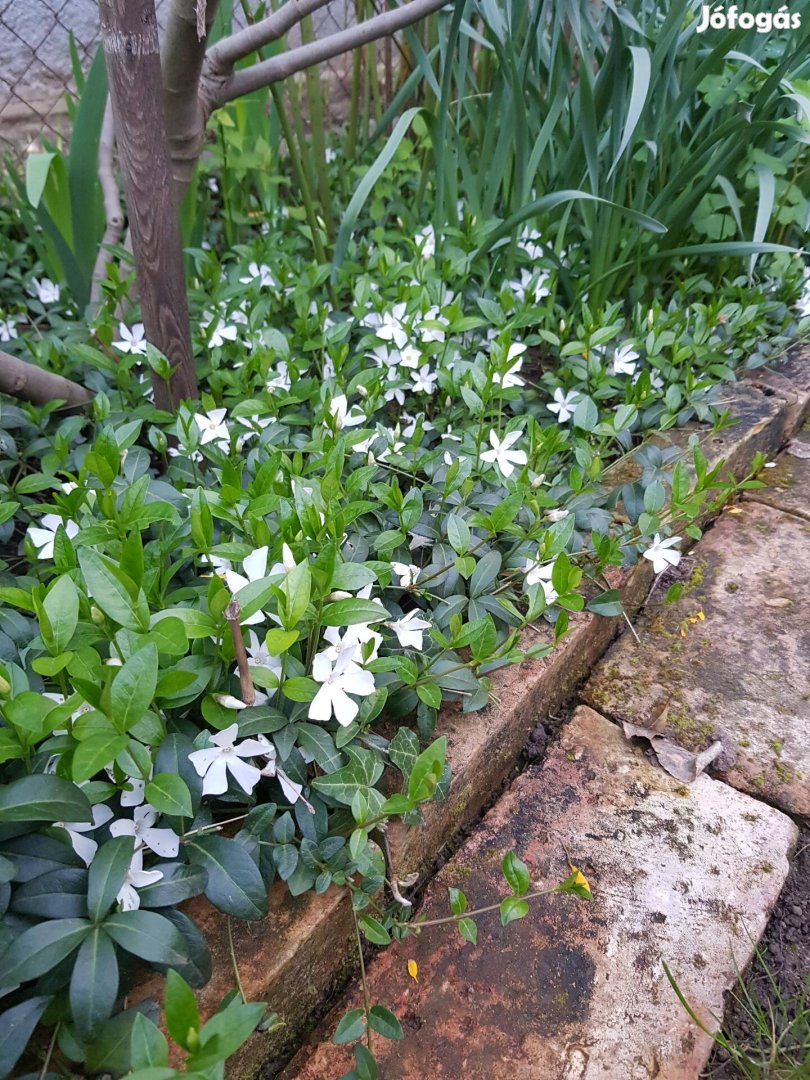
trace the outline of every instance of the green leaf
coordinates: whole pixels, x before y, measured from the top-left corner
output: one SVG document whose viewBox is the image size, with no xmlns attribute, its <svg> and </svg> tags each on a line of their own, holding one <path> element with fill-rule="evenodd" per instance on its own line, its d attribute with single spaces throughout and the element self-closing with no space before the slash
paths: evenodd
<svg viewBox="0 0 810 1080">
<path fill-rule="evenodd" d="M 235 997 L 228 1006 L 214 1014 L 203 1026 L 200 1031 L 201 1053 L 205 1051 L 209 1043 L 216 1042 L 218 1057 L 227 1058 L 234 1054 L 245 1042 L 264 1017 L 267 1007 L 262 1003 L 243 1003 Z M 194 1054 L 189 1058 L 187 1065 L 188 1071 L 195 1071 L 198 1055 Z"/>
<path fill-rule="evenodd" d="M 52 585 L 43 601 L 43 607 L 49 626 L 49 650 L 56 656 L 66 650 L 77 626 L 79 609 L 79 595 L 75 585 L 69 575 L 62 575 Z"/>
<path fill-rule="evenodd" d="M 359 563 L 347 562 L 340 563 L 335 567 L 330 585 L 330 590 L 357 591 L 376 581 L 376 575 L 368 566 Z"/>
<path fill-rule="evenodd" d="M 12 1075 L 15 1065 L 26 1048 L 39 1020 L 52 999 L 48 996 L 37 996 L 28 999 L 0 1014 L 0 1078 Z"/>
<path fill-rule="evenodd" d="M 142 593 L 131 579 L 118 568 L 112 560 L 88 548 L 79 548 L 78 559 L 88 590 L 97 606 L 111 619 L 122 626 L 132 630 L 147 630 L 149 624 L 148 609 Z"/>
<path fill-rule="evenodd" d="M 374 623 L 391 618 L 390 613 L 384 608 L 380 602 L 360 599 L 344 599 L 326 605 L 322 613 L 321 622 L 323 626 L 338 627 Z"/>
<path fill-rule="evenodd" d="M 0 788 L 0 823 L 45 821 L 92 822 L 92 811 L 86 796 L 75 784 L 68 780 L 51 774 L 35 774 L 14 781 Z"/>
<path fill-rule="evenodd" d="M 408 783 L 408 797 L 414 802 L 424 801 L 432 797 L 443 771 L 446 752 L 446 737 L 442 736 L 420 754 L 413 766 Z"/>
<path fill-rule="evenodd" d="M 477 944 L 477 924 L 470 918 L 462 918 L 458 924 L 458 930 L 463 939 L 475 945 Z"/>
<path fill-rule="evenodd" d="M 403 775 L 407 780 L 419 755 L 419 742 L 414 732 L 402 726 L 387 747 L 390 761 Z"/>
<path fill-rule="evenodd" d="M 7 993 L 23 982 L 37 978 L 53 968 L 77 949 L 92 929 L 92 925 L 85 919 L 61 919 L 41 923 L 22 932 L 12 943 L 3 955 L 2 973 L 0 973 L 0 993 Z"/>
<path fill-rule="evenodd" d="M 107 934 L 123 949 L 143 960 L 175 967 L 182 967 L 187 960 L 186 949 L 182 936 L 172 923 L 166 918 L 152 911 L 134 910 L 115 913 L 107 918 L 102 925 Z"/>
<path fill-rule="evenodd" d="M 502 926 L 506 926 L 512 921 L 525 917 L 528 913 L 529 907 L 527 902 L 515 896 L 507 896 L 501 903 L 499 908 Z"/>
<path fill-rule="evenodd" d="M 290 700 L 300 702 L 308 702 L 314 699 L 319 689 L 319 684 L 309 677 L 301 676 L 291 678 L 287 679 L 283 682 L 281 687 L 283 695 Z"/>
<path fill-rule="evenodd" d="M 193 817 L 193 811 L 190 791 L 184 780 L 179 775 L 163 772 L 155 775 L 145 788 L 145 798 L 154 809 L 161 813 L 176 816 Z"/>
<path fill-rule="evenodd" d="M 449 893 L 449 900 L 451 911 L 454 915 L 461 915 L 467 910 L 468 904 L 465 894 L 460 890 L 451 886 L 448 891 Z"/>
<path fill-rule="evenodd" d="M 87 909 L 92 921 L 99 922 L 113 904 L 123 884 L 132 859 L 134 848 L 134 837 L 126 835 L 110 839 L 98 849 L 91 863 L 88 874 Z"/>
<path fill-rule="evenodd" d="M 525 895 L 530 885 L 530 878 L 528 869 L 525 863 L 518 858 L 514 851 L 506 852 L 502 862 L 502 871 L 507 882 L 515 895 L 519 897 Z"/>
<path fill-rule="evenodd" d="M 284 611 L 279 610 L 285 630 L 291 631 L 298 625 L 306 612 L 310 597 L 312 581 L 310 568 L 308 562 L 302 562 L 286 575 L 280 587 L 285 598 Z"/>
<path fill-rule="evenodd" d="M 366 1030 L 366 1017 L 363 1009 L 357 1008 L 346 1013 L 339 1022 L 332 1038 L 333 1043 L 339 1045 L 351 1042 L 362 1037 Z"/>
<path fill-rule="evenodd" d="M 362 1043 L 358 1043 L 354 1048 L 357 1080 L 378 1080 L 379 1073 L 376 1061 L 371 1053 Z"/>
<path fill-rule="evenodd" d="M 84 1042 L 94 1037 L 103 1023 L 112 1013 L 118 993 L 119 985 L 118 964 L 114 945 L 103 929 L 95 926 L 82 943 L 76 958 L 71 976 L 69 995 L 72 1016 L 79 1038 Z"/>
<path fill-rule="evenodd" d="M 158 680 L 158 652 L 155 643 L 149 643 L 130 657 L 117 672 L 112 683 L 110 695 L 110 711 L 113 722 L 119 731 L 127 731 L 142 718 L 153 701 Z"/>
<path fill-rule="evenodd" d="M 469 549 L 471 538 L 470 530 L 466 522 L 459 516 L 455 514 L 450 514 L 446 520 L 446 526 L 448 539 L 451 545 L 459 555 L 465 554 Z"/>
<path fill-rule="evenodd" d="M 375 1005 L 370 1008 L 369 1023 L 372 1029 L 387 1039 L 400 1040 L 405 1036 L 400 1023 L 395 1015 L 382 1005 Z"/>
<path fill-rule="evenodd" d="M 191 1035 L 199 1030 L 200 1018 L 195 996 L 187 982 L 175 971 L 169 970 L 167 974 L 164 993 L 164 1011 L 167 1029 L 173 1040 L 184 1049 L 188 1049 Z"/>
<path fill-rule="evenodd" d="M 82 740 L 74 753 L 71 766 L 73 778 L 77 784 L 87 781 L 102 769 L 112 764 L 117 756 L 128 746 L 127 735 L 120 735 L 110 729 Z"/>
<path fill-rule="evenodd" d="M 318 765 L 327 773 L 331 773 L 340 768 L 344 760 L 342 755 L 336 749 L 333 738 L 329 732 L 313 724 L 299 723 L 296 727 L 297 736 L 296 741 L 301 748 L 311 754 Z"/>
<path fill-rule="evenodd" d="M 208 874 L 205 894 L 212 903 L 225 913 L 247 920 L 257 920 L 267 913 L 267 890 L 258 868 L 244 847 L 236 841 L 220 836 L 198 836 L 185 845 L 189 860 L 204 867 Z"/>
<path fill-rule="evenodd" d="M 277 628 L 270 629 L 266 636 L 265 646 L 268 652 L 271 656 L 279 656 L 292 646 L 297 640 L 299 635 L 296 630 L 285 631 Z"/>
<path fill-rule="evenodd" d="M 599 615 L 606 617 L 614 617 L 621 614 L 622 608 L 620 593 L 618 589 L 611 589 L 602 593 L 589 602 L 587 606 L 589 610 Z"/>
<path fill-rule="evenodd" d="M 391 943 L 391 937 L 384 925 L 375 918 L 369 915 L 362 914 L 358 916 L 358 924 L 365 937 L 371 942 L 377 945 L 387 945 Z"/>
<path fill-rule="evenodd" d="M 132 1029 L 131 1040 L 131 1069 L 136 1070 L 167 1066 L 169 1058 L 169 1049 L 167 1040 L 155 1023 L 141 1012 L 135 1018 Z M 170 969 L 169 974 L 176 974 Z"/>
<path fill-rule="evenodd" d="M 441 688 L 435 683 L 428 682 L 418 685 L 416 689 L 419 699 L 432 708 L 437 709 L 441 708 L 442 698 Z"/>
</svg>

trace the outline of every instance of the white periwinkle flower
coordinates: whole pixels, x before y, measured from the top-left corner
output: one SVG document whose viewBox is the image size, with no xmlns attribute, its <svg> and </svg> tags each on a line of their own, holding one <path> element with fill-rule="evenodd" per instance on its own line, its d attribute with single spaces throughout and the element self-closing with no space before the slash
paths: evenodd
<svg viewBox="0 0 810 1080">
<path fill-rule="evenodd" d="M 507 363 L 512 362 L 504 374 L 497 372 L 493 375 L 493 383 L 500 385 L 504 388 L 524 386 L 524 380 L 518 375 L 523 363 L 522 355 L 528 347 L 524 344 L 514 342 L 509 348 L 506 359 Z"/>
<path fill-rule="evenodd" d="M 9 316 L 6 320 L 0 319 L 0 342 L 8 342 L 18 337 L 18 333 L 15 319 Z"/>
<path fill-rule="evenodd" d="M 163 877 L 163 872 L 157 869 L 143 870 L 143 848 L 138 848 L 133 853 L 132 859 L 122 885 L 117 894 L 116 898 L 124 911 L 137 910 L 140 906 L 140 897 L 137 890 L 148 885 L 153 884 Z"/>
<path fill-rule="evenodd" d="M 557 414 L 557 418 L 560 423 L 564 423 L 573 417 L 580 395 L 575 391 L 564 392 L 560 387 L 554 390 L 553 399 L 553 403 L 546 405 L 549 411 Z"/>
<path fill-rule="evenodd" d="M 249 763 L 246 759 L 264 755 L 266 747 L 256 739 L 248 738 L 237 744 L 238 725 L 235 723 L 211 737 L 212 746 L 189 753 L 189 759 L 199 776 L 203 777 L 203 795 L 221 795 L 228 789 L 228 773 L 246 794 L 251 794 L 261 776 L 261 771 L 254 765 Z"/>
<path fill-rule="evenodd" d="M 226 341 L 235 341 L 238 333 L 237 327 L 234 323 L 229 324 L 220 318 L 217 322 L 208 343 L 210 348 L 222 347 Z"/>
<path fill-rule="evenodd" d="M 325 651 L 315 655 L 312 666 L 312 676 L 321 686 L 309 707 L 308 718 L 325 723 L 334 715 L 340 725 L 345 727 L 351 724 L 359 712 L 359 705 L 348 695 L 367 696 L 375 692 L 374 676 L 353 660 L 359 649 L 355 647 L 341 651 L 336 661 L 331 661 Z"/>
<path fill-rule="evenodd" d="M 114 821 L 110 826 L 110 831 L 113 836 L 132 836 L 135 840 L 136 848 L 144 845 L 162 858 L 173 858 L 179 853 L 179 836 L 170 828 L 154 828 L 158 816 L 157 811 L 146 804 L 134 808 L 134 819 L 125 818 Z"/>
<path fill-rule="evenodd" d="M 431 623 L 420 617 L 420 612 L 415 610 L 396 620 L 384 624 L 395 633 L 399 643 L 403 648 L 411 647 L 421 651 L 423 647 L 423 631 L 430 628 Z"/>
<path fill-rule="evenodd" d="M 114 816 L 112 810 L 104 804 L 98 804 L 92 807 L 92 821 L 87 823 L 79 822 L 55 822 L 54 826 L 64 829 L 67 833 L 71 846 L 84 863 L 89 866 L 98 848 L 97 842 L 85 834 L 93 831 L 105 824 Z"/>
<path fill-rule="evenodd" d="M 633 375 L 636 369 L 636 362 L 639 357 L 639 353 L 633 350 L 630 345 L 625 344 L 616 349 L 614 353 L 611 368 L 612 374 L 617 375 L 624 374 L 629 375 Z"/>
<path fill-rule="evenodd" d="M 60 287 L 47 278 L 38 279 L 34 278 L 32 281 L 32 286 L 36 296 L 43 305 L 53 304 L 58 302 L 60 297 Z"/>
<path fill-rule="evenodd" d="M 263 546 L 256 549 L 243 559 L 244 576 L 230 569 L 224 571 L 225 582 L 232 595 L 236 595 L 239 591 L 252 582 L 262 579 L 267 573 L 268 546 Z M 265 616 L 261 610 L 242 620 L 243 625 L 254 625 L 263 621 Z M 274 566 L 273 572 L 277 571 Z"/>
<path fill-rule="evenodd" d="M 391 567 L 394 572 L 400 579 L 398 583 L 400 588 L 410 588 L 415 584 L 420 572 L 420 568 L 413 564 L 406 564 L 398 562 L 391 562 Z"/>
<path fill-rule="evenodd" d="M 242 284 L 250 284 L 257 279 L 262 287 L 275 287 L 277 284 L 269 266 L 254 261 L 249 264 L 246 276 L 240 277 L 239 282 Z"/>
<path fill-rule="evenodd" d="M 415 238 L 416 246 L 423 258 L 428 259 L 434 256 L 436 248 L 436 240 L 434 228 L 430 223 L 417 234 Z"/>
<path fill-rule="evenodd" d="M 120 352 L 135 355 L 146 355 L 147 349 L 147 342 L 145 336 L 145 331 L 143 323 L 134 323 L 131 330 L 121 321 L 119 327 L 119 341 L 112 341 L 112 346 Z"/>
<path fill-rule="evenodd" d="M 205 445 L 213 442 L 220 451 L 227 452 L 230 448 L 230 433 L 225 420 L 227 412 L 226 408 L 216 408 L 207 413 L 201 413 L 195 414 L 193 419 L 200 433 L 200 444 Z"/>
<path fill-rule="evenodd" d="M 675 536 L 663 540 L 657 532 L 650 547 L 643 553 L 643 557 L 652 562 L 654 572 L 658 575 L 669 567 L 674 567 L 678 565 L 682 557 L 680 552 L 674 549 L 674 545 L 679 544 L 681 537 Z"/>
<path fill-rule="evenodd" d="M 511 476 L 516 465 L 525 465 L 528 460 L 526 451 L 510 449 L 522 435 L 521 431 L 514 431 L 505 435 L 503 440 L 500 440 L 496 432 L 491 429 L 490 436 L 491 449 L 485 451 L 480 454 L 481 461 L 495 464 L 504 477 Z"/>
<path fill-rule="evenodd" d="M 418 372 L 411 372 L 411 378 L 414 384 L 412 388 L 414 392 L 421 393 L 432 394 L 435 390 L 438 379 L 438 373 L 431 372 L 429 365 L 425 364 Z"/>
<path fill-rule="evenodd" d="M 551 581 L 554 563 L 550 562 L 544 564 L 538 561 L 528 560 L 524 569 L 526 576 L 526 582 L 529 586 L 540 584 L 543 588 L 547 605 L 551 605 L 556 601 L 558 594 Z"/>
<path fill-rule="evenodd" d="M 347 399 L 345 395 L 338 395 L 332 398 L 329 408 L 334 419 L 337 430 L 360 425 L 366 421 L 366 416 L 358 406 L 348 407 Z"/>
<path fill-rule="evenodd" d="M 406 307 L 405 303 L 394 304 L 393 310 L 384 313 L 374 332 L 378 337 L 385 341 L 393 341 L 398 349 L 404 348 L 407 343 L 408 337 L 407 332 L 402 322 L 402 318 L 405 313 Z"/>
<path fill-rule="evenodd" d="M 34 546 L 37 550 L 37 557 L 41 560 L 53 558 L 55 537 L 59 527 L 63 525 L 68 538 L 72 539 L 79 533 L 79 527 L 74 521 L 64 521 L 56 514 L 46 514 L 40 520 L 40 526 L 29 526 L 28 533 Z"/>
</svg>

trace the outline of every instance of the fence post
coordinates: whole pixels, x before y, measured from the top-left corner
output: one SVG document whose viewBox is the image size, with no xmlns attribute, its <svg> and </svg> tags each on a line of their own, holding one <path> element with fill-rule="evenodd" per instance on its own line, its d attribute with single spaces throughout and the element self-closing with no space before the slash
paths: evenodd
<svg viewBox="0 0 810 1080">
<path fill-rule="evenodd" d="M 158 35 L 154 0 L 99 0 L 101 30 L 118 150 L 146 338 L 168 358 L 174 370 L 169 384 L 154 376 L 155 405 L 172 411 L 183 398 L 196 398 L 198 393 L 190 334 L 186 288 L 178 216 L 167 146 Z"/>
</svg>

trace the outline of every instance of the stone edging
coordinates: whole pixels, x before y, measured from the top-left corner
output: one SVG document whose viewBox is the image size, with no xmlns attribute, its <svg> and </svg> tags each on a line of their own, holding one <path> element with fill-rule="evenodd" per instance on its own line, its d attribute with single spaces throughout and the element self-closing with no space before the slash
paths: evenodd
<svg viewBox="0 0 810 1080">
<path fill-rule="evenodd" d="M 492 675 L 494 705 L 480 713 L 464 715 L 444 709 L 435 734 L 447 736 L 453 783 L 447 800 L 428 806 L 423 828 L 392 830 L 392 846 L 399 874 L 428 873 L 445 845 L 456 840 L 498 793 L 517 760 L 539 716 L 557 711 L 608 647 L 618 631 L 623 617 L 609 618 L 583 613 L 572 616 L 569 634 L 547 658 L 500 670 Z M 334 887 L 320 897 L 311 892 L 294 899 L 280 881 L 271 888 L 269 915 L 255 923 L 232 921 L 235 957 L 247 1000 L 264 1001 L 285 1023 L 274 1032 L 256 1033 L 228 1066 L 228 1076 L 235 1079 L 254 1075 L 262 1065 L 281 1066 L 353 970 L 353 925 L 347 893 Z M 810 348 L 796 347 L 777 372 L 761 369 L 747 374 L 723 396 L 729 412 L 740 423 L 704 440 L 703 449 L 711 465 L 724 458 L 728 471 L 741 477 L 757 451 L 772 454 L 793 437 L 810 409 Z M 226 918 L 201 897 L 185 906 L 205 936 L 213 957 L 213 978 L 197 995 L 202 1015 L 208 1016 L 234 984 Z M 644 603 L 653 580 L 651 564 L 641 559 L 629 572 L 617 571 L 612 584 L 620 589 L 625 610 L 631 618 Z M 162 977 L 151 976 L 128 997 L 130 1005 L 147 998 L 161 999 Z M 668 444 L 684 445 L 690 433 L 707 429 L 692 423 L 667 435 Z"/>
</svg>

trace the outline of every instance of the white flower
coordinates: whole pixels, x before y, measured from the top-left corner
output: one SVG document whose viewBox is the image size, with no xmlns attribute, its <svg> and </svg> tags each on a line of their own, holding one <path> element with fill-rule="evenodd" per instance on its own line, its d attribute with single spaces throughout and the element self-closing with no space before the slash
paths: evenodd
<svg viewBox="0 0 810 1080">
<path fill-rule="evenodd" d="M 438 372 L 432 373 L 428 364 L 426 364 L 417 372 L 411 372 L 411 378 L 414 384 L 412 388 L 414 392 L 432 394 L 435 390 L 438 379 Z"/>
<path fill-rule="evenodd" d="M 263 668 L 269 671 L 280 681 L 282 671 L 282 661 L 280 656 L 272 656 L 269 652 L 266 645 L 253 630 L 249 630 L 248 636 L 249 640 L 246 650 L 251 663 L 255 667 Z M 275 692 L 275 688 L 267 688 L 266 695 L 262 695 L 267 701 Z M 237 667 L 235 673 L 239 672 Z"/>
<path fill-rule="evenodd" d="M 401 320 L 406 310 L 405 303 L 394 304 L 393 310 L 384 313 L 374 331 L 377 336 L 385 341 L 393 341 L 397 348 L 401 349 L 407 344 L 408 336 Z"/>
<path fill-rule="evenodd" d="M 53 558 L 55 537 L 59 527 L 63 525 L 68 538 L 72 539 L 79 533 L 79 527 L 74 521 L 64 521 L 56 514 L 46 514 L 40 520 L 40 526 L 29 526 L 28 533 L 34 546 L 37 550 L 37 557 L 41 560 Z"/>
<path fill-rule="evenodd" d="M 526 576 L 526 582 L 529 586 L 541 584 L 543 588 L 547 605 L 551 605 L 556 601 L 558 594 L 552 584 L 551 579 L 553 571 L 553 563 L 549 562 L 544 564 L 537 561 L 528 560 L 524 569 Z"/>
<path fill-rule="evenodd" d="M 69 841 L 73 849 L 86 865 L 90 865 L 98 847 L 97 842 L 84 834 L 95 830 L 108 822 L 113 816 L 112 810 L 104 804 L 98 804 L 92 807 L 92 821 L 88 823 L 72 822 L 55 822 L 54 826 L 64 829 L 68 834 Z"/>
<path fill-rule="evenodd" d="M 53 304 L 58 302 L 60 297 L 60 287 L 47 278 L 38 279 L 34 278 L 31 283 L 33 290 L 40 302 L 44 305 Z"/>
<path fill-rule="evenodd" d="M 420 617 L 420 611 L 414 610 L 397 620 L 387 622 L 386 626 L 396 634 L 400 646 L 404 648 L 411 647 L 421 651 L 423 647 L 423 632 L 431 626 L 430 622 Z"/>
<path fill-rule="evenodd" d="M 162 858 L 173 858 L 179 853 L 179 836 L 170 828 L 161 829 L 153 827 L 159 814 L 150 805 L 135 806 L 133 819 L 126 818 L 115 821 L 110 826 L 110 831 L 113 836 L 131 836 L 135 839 L 136 849 L 144 845 Z"/>
<path fill-rule="evenodd" d="M 266 576 L 267 566 L 268 546 L 261 546 L 243 559 L 244 577 L 229 568 L 223 571 L 226 584 L 232 595 L 236 596 L 240 590 L 252 582 L 257 581 Z M 242 620 L 243 625 L 254 625 L 263 621 L 265 617 L 264 612 L 258 611 Z"/>
<path fill-rule="evenodd" d="M 116 898 L 123 911 L 137 910 L 140 906 L 140 899 L 137 889 L 155 883 L 163 877 L 163 872 L 159 870 L 143 870 L 143 848 L 138 848 L 133 852 L 133 856 L 122 885 L 117 894 Z"/>
<path fill-rule="evenodd" d="M 804 291 L 795 305 L 795 306 L 800 318 L 810 315 L 810 289 L 806 289 Z"/>
<path fill-rule="evenodd" d="M 275 389 L 281 389 L 285 391 L 289 391 L 291 387 L 291 379 L 288 364 L 283 361 L 279 361 L 277 367 L 276 374 L 269 373 L 266 383 L 266 389 L 271 392 Z"/>
<path fill-rule="evenodd" d="M 509 348 L 506 359 L 507 363 L 514 361 L 504 374 L 497 372 L 493 375 L 493 383 L 500 385 L 505 389 L 511 387 L 518 387 L 524 385 L 524 381 L 517 373 L 521 370 L 522 364 L 522 353 L 526 351 L 527 347 L 525 344 L 513 343 Z"/>
<path fill-rule="evenodd" d="M 421 570 L 418 566 L 411 564 L 410 565 L 398 562 L 391 562 L 391 566 L 393 571 L 400 579 L 398 584 L 400 588 L 410 588 L 415 584 Z"/>
<path fill-rule="evenodd" d="M 515 465 L 525 465 L 528 460 L 525 451 L 510 449 L 522 435 L 521 431 L 514 431 L 507 434 L 501 442 L 495 431 L 491 429 L 490 436 L 490 443 L 492 448 L 479 454 L 481 461 L 495 464 L 504 477 L 508 477 L 512 475 Z"/>
<path fill-rule="evenodd" d="M 205 445 L 213 442 L 218 449 L 224 452 L 228 452 L 230 448 L 230 434 L 225 419 L 227 412 L 226 408 L 216 408 L 207 413 L 199 413 L 194 415 L 193 419 L 200 433 L 200 444 Z"/>
<path fill-rule="evenodd" d="M 629 345 L 625 344 L 615 350 L 611 366 L 611 373 L 615 375 L 625 374 L 628 375 L 633 375 L 637 366 L 635 362 L 639 358 L 639 354 Z"/>
<path fill-rule="evenodd" d="M 563 392 L 562 388 L 557 388 L 554 392 L 552 404 L 547 405 L 548 410 L 557 414 L 558 422 L 563 423 L 567 422 L 574 414 L 580 395 L 575 391 Z"/>
<path fill-rule="evenodd" d="M 543 245 L 539 242 L 541 239 L 541 233 L 536 230 L 532 230 L 524 229 L 517 241 L 517 246 L 531 259 L 535 261 L 539 259 L 543 253 Z"/>
<path fill-rule="evenodd" d="M 428 259 L 434 257 L 436 246 L 436 240 L 434 228 L 430 223 L 426 227 L 416 234 L 415 238 L 416 246 L 423 258 Z"/>
<path fill-rule="evenodd" d="M 350 725 L 359 712 L 359 705 L 348 695 L 367 696 L 375 692 L 374 676 L 352 659 L 359 649 L 356 647 L 342 650 L 334 664 L 324 651 L 315 655 L 312 666 L 312 677 L 322 684 L 309 708 L 308 718 L 325 723 L 334 715 L 340 725 L 345 727 Z"/>
<path fill-rule="evenodd" d="M 389 370 L 388 380 L 390 385 L 384 392 L 384 397 L 385 401 L 396 400 L 400 406 L 404 405 L 405 400 L 404 391 L 402 388 L 402 383 L 395 368 Z"/>
<path fill-rule="evenodd" d="M 238 279 L 241 284 L 249 284 L 258 279 L 262 287 L 275 287 L 277 284 L 269 266 L 252 261 L 248 267 L 247 275 Z"/>
<path fill-rule="evenodd" d="M 421 352 L 414 346 L 408 345 L 398 354 L 399 358 L 398 363 L 404 367 L 414 369 L 418 368 L 422 358 Z"/>
<path fill-rule="evenodd" d="M 678 565 L 682 557 L 680 552 L 673 550 L 673 546 L 680 542 L 680 536 L 675 536 L 662 540 L 656 532 L 653 542 L 647 550 L 643 553 L 643 557 L 652 562 L 654 574 L 660 574 L 670 566 L 674 567 Z"/>
<path fill-rule="evenodd" d="M 226 341 L 235 341 L 238 333 L 237 326 L 233 324 L 227 324 L 224 319 L 219 318 L 208 342 L 210 348 L 222 347 Z"/>
<path fill-rule="evenodd" d="M 18 337 L 15 318 L 10 317 L 5 320 L 0 319 L 0 342 L 7 342 Z"/>
<path fill-rule="evenodd" d="M 123 322 L 119 322 L 119 334 L 120 340 L 112 342 L 112 346 L 122 353 L 136 355 L 146 355 L 147 349 L 147 343 L 145 337 L 145 331 L 143 323 L 134 323 L 131 331 Z"/>
<path fill-rule="evenodd" d="M 189 759 L 199 776 L 203 777 L 203 794 L 221 795 L 227 790 L 229 773 L 246 794 L 251 794 L 261 776 L 261 771 L 254 765 L 248 763 L 245 759 L 263 755 L 265 751 L 264 745 L 255 739 L 247 738 L 237 745 L 238 725 L 234 724 L 210 737 L 213 746 L 189 753 Z"/>
<path fill-rule="evenodd" d="M 357 426 L 363 424 L 366 420 L 366 416 L 358 406 L 353 406 L 349 410 L 347 399 L 345 395 L 338 395 L 332 398 L 329 408 L 332 415 L 334 417 L 336 429 L 341 431 L 343 428 Z"/>
<path fill-rule="evenodd" d="M 512 288 L 517 296 L 524 302 L 530 295 L 537 304 L 551 293 L 546 284 L 550 276 L 548 271 L 542 270 L 538 272 L 522 269 L 519 282 L 512 282 Z"/>
<path fill-rule="evenodd" d="M 566 518 L 569 514 L 569 510 L 558 508 L 550 509 L 545 512 L 545 517 L 549 522 L 554 523 L 558 522 Z"/>
<path fill-rule="evenodd" d="M 442 314 L 440 309 L 436 304 L 424 313 L 419 331 L 423 343 L 437 342 L 444 343 L 446 335 L 445 331 L 439 328 L 423 326 L 425 321 L 438 322 L 449 326 L 449 321 L 447 317 Z"/>
</svg>

